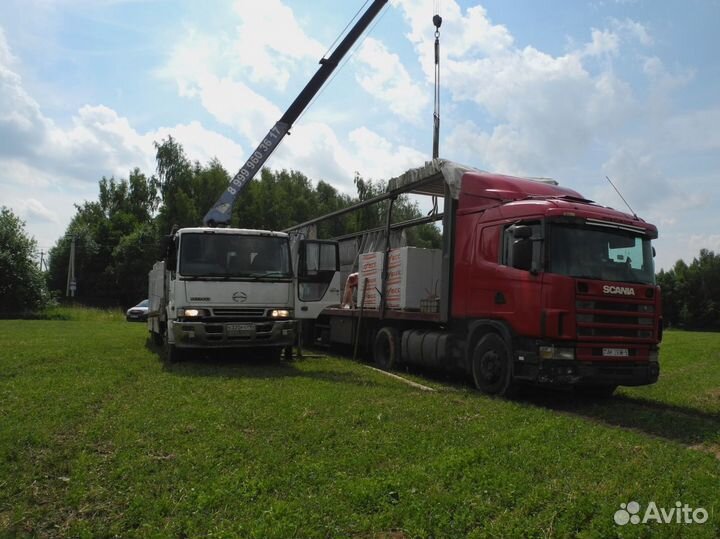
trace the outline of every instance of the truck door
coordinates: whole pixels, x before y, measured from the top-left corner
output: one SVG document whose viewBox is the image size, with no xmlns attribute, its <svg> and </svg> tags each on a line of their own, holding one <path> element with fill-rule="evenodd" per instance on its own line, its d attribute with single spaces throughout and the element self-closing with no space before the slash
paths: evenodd
<svg viewBox="0 0 720 539">
<path fill-rule="evenodd" d="M 514 330 L 521 335 L 538 335 L 540 330 L 541 297 L 542 285 L 541 273 L 542 265 L 542 228 L 539 221 L 530 221 L 509 225 L 504 228 L 502 239 L 501 265 L 498 269 L 496 287 L 494 298 L 494 313 L 511 322 Z"/>
<path fill-rule="evenodd" d="M 318 240 L 300 240 L 299 247 L 299 252 L 295 306 L 295 314 L 298 319 L 315 319 L 323 309 L 340 304 L 340 294 L 339 250 L 338 242 Z"/>
</svg>

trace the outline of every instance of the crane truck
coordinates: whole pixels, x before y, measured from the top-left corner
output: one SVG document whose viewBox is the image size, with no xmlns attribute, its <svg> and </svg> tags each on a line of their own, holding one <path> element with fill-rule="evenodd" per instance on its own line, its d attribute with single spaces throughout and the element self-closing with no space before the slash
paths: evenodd
<svg viewBox="0 0 720 539">
<path fill-rule="evenodd" d="M 292 244 L 287 233 L 229 228 L 233 207 L 246 185 L 260 169 L 351 48 L 387 3 L 387 0 L 374 0 L 351 27 L 329 56 L 320 60 L 320 67 L 232 179 L 226 189 L 204 218 L 204 226 L 174 230 L 168 238 L 163 258 L 155 264 L 149 274 L 149 299 L 148 328 L 156 344 L 165 343 L 168 361 L 175 362 L 190 349 L 219 348 L 263 348 L 274 358 L 284 350 L 290 355 L 296 336 L 296 319 L 313 318 L 327 305 L 340 302 L 337 250 L 307 238 Z M 294 272 L 293 259 L 301 264 Z"/>
<path fill-rule="evenodd" d="M 652 241 L 658 234 L 655 226 L 637 217 L 597 204 L 554 182 L 492 174 L 438 158 L 389 181 L 387 191 L 378 197 L 292 227 L 285 232 L 308 232 L 321 222 L 383 201 L 387 210 L 385 227 L 337 238 L 348 271 L 358 270 L 356 300 L 340 307 L 326 308 L 316 320 L 305 323 L 314 341 L 363 347 L 381 368 L 390 369 L 404 363 L 457 369 L 468 374 L 478 389 L 490 394 L 508 395 L 524 384 L 571 387 L 595 396 L 611 395 L 618 385 L 635 386 L 655 383 L 659 374 L 659 345 L 663 332 L 660 291 L 655 282 Z M 437 251 L 391 245 L 390 235 L 416 225 L 441 221 L 443 246 Z M 443 211 L 401 223 L 392 222 L 393 203 L 402 194 L 443 197 Z M 386 239 L 375 252 L 364 252 L 367 237 L 380 234 Z"/>
</svg>

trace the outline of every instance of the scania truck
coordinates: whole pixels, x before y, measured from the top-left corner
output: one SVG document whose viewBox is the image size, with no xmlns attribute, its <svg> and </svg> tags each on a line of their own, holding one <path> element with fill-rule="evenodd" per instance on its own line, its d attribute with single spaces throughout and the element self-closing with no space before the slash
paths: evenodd
<svg viewBox="0 0 720 539">
<path fill-rule="evenodd" d="M 660 372 L 658 354 L 662 333 L 660 290 L 655 283 L 652 240 L 658 237 L 657 228 L 638 217 L 594 203 L 576 192 L 557 183 L 488 173 L 439 159 L 390 180 L 386 193 L 355 206 L 294 226 L 286 232 L 309 232 L 318 222 L 386 200 L 387 220 L 384 228 L 338 238 L 349 271 L 359 270 L 356 300 L 343 308 L 327 308 L 308 328 L 316 341 L 364 347 L 382 368 L 392 368 L 402 363 L 458 368 L 467 373 L 482 392 L 507 396 L 523 384 L 573 387 L 583 392 L 599 396 L 611 394 L 618 385 L 635 386 L 655 383 Z M 396 251 L 390 241 L 380 242 L 378 278 L 374 281 L 358 267 L 369 235 L 381 233 L 386 238 L 406 228 L 440 220 L 442 225 L 442 244 L 436 270 L 428 262 L 388 271 Z M 392 204 L 402 193 L 444 198 L 443 211 L 403 223 L 393 223 Z M 429 286 L 420 307 L 398 307 L 394 297 L 398 271 L 406 271 L 406 280 L 437 270 L 437 286 Z M 367 301 L 371 294 L 378 294 L 378 302 Z"/>
</svg>

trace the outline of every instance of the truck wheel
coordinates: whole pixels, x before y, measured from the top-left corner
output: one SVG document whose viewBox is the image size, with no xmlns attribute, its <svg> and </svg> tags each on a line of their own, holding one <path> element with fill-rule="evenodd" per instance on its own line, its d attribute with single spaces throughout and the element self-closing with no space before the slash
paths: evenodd
<svg viewBox="0 0 720 539">
<path fill-rule="evenodd" d="M 618 387 L 617 385 L 606 385 L 581 385 L 575 386 L 574 391 L 578 396 L 590 399 L 603 399 L 610 398 Z"/>
<path fill-rule="evenodd" d="M 151 331 L 151 333 L 152 341 L 154 345 L 159 347 L 163 345 L 163 337 L 161 333 L 156 333 L 158 332 Z"/>
<path fill-rule="evenodd" d="M 472 374 L 476 388 L 487 394 L 502 396 L 510 396 L 514 388 L 512 384 L 512 376 L 511 355 L 508 347 L 503 338 L 496 334 L 490 333 L 480 339 L 476 345 L 472 357 Z"/>
<path fill-rule="evenodd" d="M 183 358 L 183 351 L 175 345 L 168 342 L 168 330 L 166 326 L 161 337 L 165 347 L 165 353 L 166 359 L 168 363 L 176 363 L 180 362 Z"/>
<path fill-rule="evenodd" d="M 183 360 L 183 351 L 173 344 L 166 344 L 166 356 L 168 363 L 177 363 Z"/>
<path fill-rule="evenodd" d="M 373 356 L 376 364 L 383 370 L 390 370 L 399 363 L 400 355 L 400 341 L 398 331 L 390 327 L 383 327 L 376 333 L 373 349 Z"/>
</svg>

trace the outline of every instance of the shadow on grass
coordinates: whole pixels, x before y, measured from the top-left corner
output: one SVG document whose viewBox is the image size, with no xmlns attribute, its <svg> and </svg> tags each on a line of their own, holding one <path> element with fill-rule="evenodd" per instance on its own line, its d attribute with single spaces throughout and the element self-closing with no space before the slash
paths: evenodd
<svg viewBox="0 0 720 539">
<path fill-rule="evenodd" d="M 220 349 L 210 350 L 197 350 L 187 356 L 183 361 L 176 363 L 168 363 L 165 357 L 163 348 L 155 345 L 148 337 L 145 344 L 146 349 L 155 354 L 162 363 L 165 371 L 178 376 L 231 378 L 256 378 L 260 379 L 279 378 L 290 378 L 294 377 L 362 386 L 378 386 L 376 382 L 349 372 L 340 372 L 327 368 L 315 368 L 311 371 L 298 369 L 296 363 L 305 359 L 296 359 L 289 361 L 273 359 L 262 357 L 262 350 L 250 350 L 244 351 Z"/>
<path fill-rule="evenodd" d="M 613 426 L 635 430 L 652 436 L 688 445 L 692 445 L 704 442 L 716 442 L 720 436 L 720 415 L 692 408 L 652 400 L 621 395 L 616 395 L 611 398 L 593 401 L 570 392 L 549 391 L 528 387 L 518 401 L 531 405 L 557 411 Z"/>
<path fill-rule="evenodd" d="M 522 404 L 563 413 L 611 426 L 634 430 L 652 436 L 687 445 L 694 445 L 704 442 L 718 443 L 720 439 L 720 414 L 708 412 L 698 409 L 645 398 L 641 398 L 618 394 L 606 399 L 593 399 L 577 394 L 570 390 L 560 390 L 536 387 L 523 387 L 515 401 Z M 456 372 L 445 372 L 427 368 L 407 367 L 404 371 L 430 379 L 458 389 L 471 388 L 471 383 L 466 375 Z"/>
</svg>

